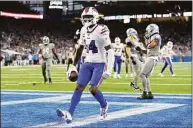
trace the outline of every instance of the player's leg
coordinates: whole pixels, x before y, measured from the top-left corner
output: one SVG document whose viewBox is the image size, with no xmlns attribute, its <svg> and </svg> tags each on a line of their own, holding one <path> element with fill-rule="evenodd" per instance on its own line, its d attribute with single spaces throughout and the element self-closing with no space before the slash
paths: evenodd
<svg viewBox="0 0 193 128">
<path fill-rule="evenodd" d="M 168 62 L 169 64 L 169 68 L 170 72 L 173 77 L 176 76 L 173 71 L 173 69 L 172 62 L 170 57 L 167 57 Z"/>
<path fill-rule="evenodd" d="M 142 80 L 143 90 L 143 95 L 142 93 L 141 97 L 137 97 L 137 99 L 149 99 L 148 94 L 147 96 L 147 92 L 150 93 L 151 93 L 149 89 L 147 88 L 150 88 L 150 83 L 149 85 L 148 77 L 153 69 L 153 68 L 155 64 L 155 60 L 153 59 L 148 58 L 147 61 L 146 61 L 141 73 L 140 76 Z"/>
<path fill-rule="evenodd" d="M 114 68 L 113 66 L 114 72 L 114 76 L 112 77 L 117 78 L 117 72 L 116 68 L 117 62 L 117 56 L 115 56 L 114 63 Z"/>
<path fill-rule="evenodd" d="M 101 111 L 100 115 L 101 119 L 104 119 L 106 116 L 108 108 L 108 105 L 105 98 L 104 97 L 102 93 L 99 89 L 99 85 L 101 84 L 103 80 L 102 75 L 104 71 L 105 65 L 104 63 L 99 63 L 101 64 L 94 64 L 94 68 L 92 77 L 90 81 L 90 85 L 91 85 L 90 89 L 89 89 L 91 93 L 100 104 L 101 108 L 100 111 L 101 109 L 100 113 Z"/>
<path fill-rule="evenodd" d="M 127 57 L 125 60 L 125 69 L 126 73 L 125 77 L 128 77 L 128 66 L 129 62 L 127 61 L 129 61 Z"/>
<path fill-rule="evenodd" d="M 52 80 L 51 69 L 52 59 L 50 58 L 51 59 L 47 59 L 46 62 L 46 67 L 48 75 L 49 80 L 49 84 L 52 84 Z"/>
<path fill-rule="evenodd" d="M 133 69 L 135 73 L 133 74 L 135 74 L 134 79 L 134 80 L 135 81 L 131 82 L 130 86 L 134 87 L 134 89 L 139 89 L 138 84 L 138 80 L 140 75 L 142 64 L 141 66 L 141 62 L 136 56 L 134 59 L 136 63 L 137 64 L 133 64 Z"/>
<path fill-rule="evenodd" d="M 159 75 L 162 77 L 163 77 L 163 74 L 161 73 L 163 73 L 165 69 L 168 65 L 169 64 L 166 58 L 163 58 L 164 62 L 164 66 L 163 66 Z"/>
<path fill-rule="evenodd" d="M 42 66 L 41 64 L 42 68 L 42 73 L 44 80 L 44 85 L 47 81 L 46 72 L 46 63 L 43 59 L 42 62 Z"/>
<path fill-rule="evenodd" d="M 84 63 L 81 67 L 79 72 L 78 75 L 77 86 L 74 92 L 71 100 L 71 104 L 69 109 L 68 111 L 72 116 L 74 113 L 74 111 L 79 102 L 83 91 L 90 80 L 92 75 L 92 70 L 90 70 L 90 65 L 91 67 L 90 63 Z"/>
<path fill-rule="evenodd" d="M 133 69 L 131 57 L 130 56 L 129 61 L 130 73 L 130 77 L 133 77 Z"/>
<path fill-rule="evenodd" d="M 121 78 L 120 74 L 121 70 L 122 60 L 121 61 L 121 56 L 119 56 L 117 62 L 118 66 L 117 75 L 118 78 Z"/>
</svg>

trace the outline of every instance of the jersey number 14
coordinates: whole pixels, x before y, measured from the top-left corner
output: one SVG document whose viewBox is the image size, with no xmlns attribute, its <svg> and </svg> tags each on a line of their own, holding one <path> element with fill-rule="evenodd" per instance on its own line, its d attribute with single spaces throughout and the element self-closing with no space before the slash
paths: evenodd
<svg viewBox="0 0 193 128">
<path fill-rule="evenodd" d="M 98 53 L 98 50 L 95 44 L 95 40 L 91 40 L 90 44 L 89 45 L 88 47 L 87 45 L 87 53 L 89 53 L 89 51 L 92 51 L 92 53 Z"/>
</svg>

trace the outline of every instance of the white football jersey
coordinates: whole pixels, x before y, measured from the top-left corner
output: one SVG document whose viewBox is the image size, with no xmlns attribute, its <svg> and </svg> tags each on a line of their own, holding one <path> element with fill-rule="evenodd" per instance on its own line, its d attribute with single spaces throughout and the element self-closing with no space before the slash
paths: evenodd
<svg viewBox="0 0 193 128">
<path fill-rule="evenodd" d="M 161 49 L 161 53 L 162 57 L 171 57 L 174 53 L 172 49 L 168 48 L 168 46 L 167 45 L 163 46 L 163 48 Z"/>
<path fill-rule="evenodd" d="M 121 44 L 115 44 L 115 43 L 112 45 L 114 50 L 114 55 L 117 56 L 122 56 L 122 52 L 124 49 L 124 44 L 120 43 Z"/>
<path fill-rule="evenodd" d="M 89 30 L 89 28 L 83 27 L 82 28 L 80 34 L 80 44 L 85 46 L 86 50 L 86 55 L 85 62 L 98 63 L 106 63 L 107 61 L 106 56 L 106 52 L 105 47 L 109 45 L 111 45 L 111 41 L 109 35 L 109 30 L 107 26 L 105 25 L 101 25 L 97 24 L 91 29 L 93 30 Z"/>
</svg>

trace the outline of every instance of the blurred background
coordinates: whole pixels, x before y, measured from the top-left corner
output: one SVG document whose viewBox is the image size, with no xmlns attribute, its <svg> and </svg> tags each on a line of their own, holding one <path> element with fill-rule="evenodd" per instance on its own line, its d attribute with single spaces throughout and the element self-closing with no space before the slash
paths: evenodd
<svg viewBox="0 0 193 128">
<path fill-rule="evenodd" d="M 185 62 L 192 61 L 191 51 L 192 47 L 192 1 L 126 1 L 119 2 L 121 1 L 114 0 L 106 1 L 101 0 L 97 1 L 28 1 L 0 2 L 0 30 L 1 54 L 2 66 L 7 65 L 14 65 L 13 61 L 17 59 L 27 61 L 32 60 L 33 64 L 39 64 L 37 52 L 38 44 L 41 43 L 41 38 L 47 35 L 56 46 L 60 59 L 65 59 L 69 48 L 74 47 L 73 38 L 76 30 L 81 28 L 82 25 L 80 19 L 80 15 L 85 7 L 92 6 L 96 8 L 100 14 L 101 18 L 99 22 L 107 25 L 110 30 L 111 41 L 113 42 L 115 37 L 119 36 L 124 44 L 126 36 L 126 30 L 130 27 L 134 28 L 138 31 L 140 39 L 143 43 L 143 38 L 146 26 L 151 23 L 155 23 L 160 27 L 160 31 L 162 38 L 162 46 L 170 40 L 174 43 L 173 49 L 176 55 L 173 58 L 173 62 L 177 62 L 181 61 Z M 8 51 L 12 51 L 12 54 Z"/>
</svg>

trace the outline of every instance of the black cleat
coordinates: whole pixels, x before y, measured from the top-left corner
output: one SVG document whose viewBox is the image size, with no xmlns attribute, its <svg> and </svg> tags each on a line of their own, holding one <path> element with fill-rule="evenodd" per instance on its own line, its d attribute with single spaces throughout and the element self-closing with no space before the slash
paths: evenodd
<svg viewBox="0 0 193 128">
<path fill-rule="evenodd" d="M 50 77 L 49 80 L 49 84 L 52 84 L 52 81 Z"/>
<path fill-rule="evenodd" d="M 149 99 L 149 98 L 146 91 L 143 91 L 143 94 L 139 97 L 136 98 L 140 100 L 148 99 Z"/>
<path fill-rule="evenodd" d="M 154 99 L 154 97 L 152 93 L 153 92 L 148 92 L 148 99 Z"/>
<path fill-rule="evenodd" d="M 44 84 L 46 84 L 47 80 L 47 78 L 44 78 Z"/>
<path fill-rule="evenodd" d="M 132 82 L 131 81 L 130 85 L 133 89 L 134 87 L 134 90 L 138 90 L 142 91 L 139 87 Z"/>
</svg>

